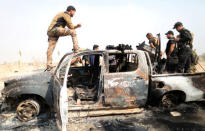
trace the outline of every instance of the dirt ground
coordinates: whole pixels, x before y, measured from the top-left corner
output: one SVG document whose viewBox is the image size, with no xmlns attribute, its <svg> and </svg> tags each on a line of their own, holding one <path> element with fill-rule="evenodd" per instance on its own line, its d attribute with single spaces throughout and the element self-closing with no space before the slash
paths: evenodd
<svg viewBox="0 0 205 131">
<path fill-rule="evenodd" d="M 205 103 L 186 103 L 180 105 L 175 108 L 171 109 L 165 109 L 157 107 L 146 107 L 142 112 L 137 114 L 116 116 L 92 117 L 85 118 L 69 119 L 69 123 L 68 128 L 69 131 L 166 131 L 170 131 L 174 130 L 179 131 L 205 131 Z M 0 113 L 0 130 L 5 131 L 3 130 L 10 131 L 56 131 L 57 129 L 55 117 L 51 116 L 48 114 L 42 114 L 36 119 L 26 123 L 19 121 L 16 116 L 14 112 Z M 11 78 L 20 75 L 24 75 L 30 73 L 34 70 L 45 68 L 44 63 L 27 64 L 23 64 L 19 65 L 17 62 L 12 64 L 4 64 L 0 65 L 0 91 L 3 87 L 3 81 L 7 78 Z M 197 65 L 197 72 L 202 72 L 205 68 L 205 62 L 200 61 L 200 65 Z"/>
<path fill-rule="evenodd" d="M 200 59 L 199 62 L 198 66 L 197 64 L 196 66 L 197 72 L 205 72 L 205 61 Z"/>
<path fill-rule="evenodd" d="M 157 107 L 146 107 L 145 110 L 137 114 L 125 115 L 106 116 L 100 117 L 91 117 L 83 118 L 69 119 L 69 123 L 67 127 L 67 131 L 166 131 L 205 131 L 205 103 L 185 103 L 171 109 L 165 109 Z M 19 122 L 14 113 L 9 113 L 7 114 L 0 114 L 0 130 L 11 131 L 57 131 L 56 121 L 54 117 L 50 117 L 46 114 L 42 114 L 35 120 L 30 121 L 26 123 Z"/>
<path fill-rule="evenodd" d="M 41 62 L 29 63 L 21 63 L 21 64 L 17 62 L 15 63 L 10 63 L 4 64 L 0 64 L 0 80 L 2 80 L 6 78 L 15 76 L 19 75 L 23 75 L 27 73 L 32 72 L 34 70 L 45 68 L 45 64 Z"/>
</svg>

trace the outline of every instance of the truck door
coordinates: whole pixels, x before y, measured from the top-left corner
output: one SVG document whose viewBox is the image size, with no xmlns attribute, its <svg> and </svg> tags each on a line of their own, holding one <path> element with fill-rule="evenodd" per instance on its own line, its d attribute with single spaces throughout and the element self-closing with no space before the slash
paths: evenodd
<svg viewBox="0 0 205 131">
<path fill-rule="evenodd" d="M 131 52 L 127 53 L 125 52 L 121 58 L 120 56 L 121 54 L 110 53 L 108 57 L 107 63 L 109 67 L 108 71 L 104 74 L 104 84 L 105 104 L 108 106 L 116 107 L 118 108 L 133 107 L 137 107 L 144 106 L 147 100 L 148 94 L 148 71 L 149 73 L 146 57 L 144 53 L 145 52 Z M 122 64 L 118 62 L 121 60 Z"/>
<path fill-rule="evenodd" d="M 70 54 L 62 60 L 58 66 L 54 75 L 54 81 L 53 92 L 55 108 L 57 113 L 57 125 L 60 131 L 65 131 L 67 130 L 66 127 L 68 120 L 68 106 L 67 89 L 67 77 L 70 66 L 70 65 L 72 58 L 72 56 L 74 55 Z"/>
</svg>

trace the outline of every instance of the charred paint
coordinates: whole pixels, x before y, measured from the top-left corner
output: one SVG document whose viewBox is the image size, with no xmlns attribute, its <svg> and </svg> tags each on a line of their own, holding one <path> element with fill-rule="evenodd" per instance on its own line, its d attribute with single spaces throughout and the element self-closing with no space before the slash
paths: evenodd
<svg viewBox="0 0 205 131">
<path fill-rule="evenodd" d="M 149 70 L 144 52 L 138 51 L 128 51 L 124 53 L 132 53 L 137 54 L 138 63 L 138 67 L 136 71 L 129 72 L 109 73 L 105 73 L 104 76 L 104 90 L 105 100 L 105 104 L 114 107 L 134 107 L 146 105 L 145 104 L 147 100 L 148 90 L 148 70 Z"/>
<path fill-rule="evenodd" d="M 28 94 L 29 95 L 37 95 L 41 97 L 46 101 L 48 105 L 52 107 L 53 103 L 52 98 L 52 83 L 50 83 L 51 76 L 49 72 L 45 72 L 41 71 L 37 73 L 32 75 L 18 77 L 14 79 L 5 81 L 5 86 L 3 90 L 2 91 L 3 96 L 5 96 L 5 98 L 17 98 L 21 96 L 22 95 Z"/>
<path fill-rule="evenodd" d="M 136 72 L 136 74 L 142 77 L 143 79 L 148 80 L 149 78 L 148 74 L 143 73 L 142 71 L 138 69 Z"/>
<path fill-rule="evenodd" d="M 169 90 L 162 90 L 164 91 L 163 94 L 164 94 L 171 91 L 181 91 L 185 93 L 186 97 L 186 101 L 199 101 L 204 99 L 205 89 L 205 84 L 204 86 L 205 80 L 205 73 L 196 73 L 194 74 L 172 74 L 158 75 L 154 75 L 152 78 L 152 82 L 159 81 L 157 82 L 162 82 L 164 83 L 164 87 L 169 88 Z"/>
</svg>

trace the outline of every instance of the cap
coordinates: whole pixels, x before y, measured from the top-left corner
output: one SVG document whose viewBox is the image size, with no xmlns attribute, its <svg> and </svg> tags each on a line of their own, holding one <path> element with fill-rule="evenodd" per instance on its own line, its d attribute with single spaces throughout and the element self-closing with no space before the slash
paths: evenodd
<svg viewBox="0 0 205 131">
<path fill-rule="evenodd" d="M 170 34 L 174 35 L 174 32 L 170 30 L 164 35 Z"/>
<path fill-rule="evenodd" d="M 95 49 L 99 47 L 99 45 L 93 45 L 93 49 Z"/>
<path fill-rule="evenodd" d="M 180 22 L 176 22 L 173 28 L 174 29 L 178 27 L 179 26 L 184 25 Z"/>
<path fill-rule="evenodd" d="M 152 36 L 152 33 L 147 33 L 146 36 Z"/>
</svg>

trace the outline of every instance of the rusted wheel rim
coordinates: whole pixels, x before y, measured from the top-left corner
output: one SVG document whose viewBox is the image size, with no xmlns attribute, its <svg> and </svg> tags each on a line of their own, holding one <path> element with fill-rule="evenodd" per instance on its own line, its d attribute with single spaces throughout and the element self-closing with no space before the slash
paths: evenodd
<svg viewBox="0 0 205 131">
<path fill-rule="evenodd" d="M 167 94 L 163 96 L 162 99 L 162 104 L 164 107 L 168 107 L 169 108 L 174 106 L 175 104 L 175 98 L 174 100 L 175 96 L 172 94 Z"/>
<path fill-rule="evenodd" d="M 32 100 L 27 100 L 22 102 L 18 105 L 17 110 L 17 115 L 18 119 L 25 122 L 33 119 L 37 117 L 36 116 L 39 114 L 40 110 L 40 106 L 36 101 Z"/>
</svg>

